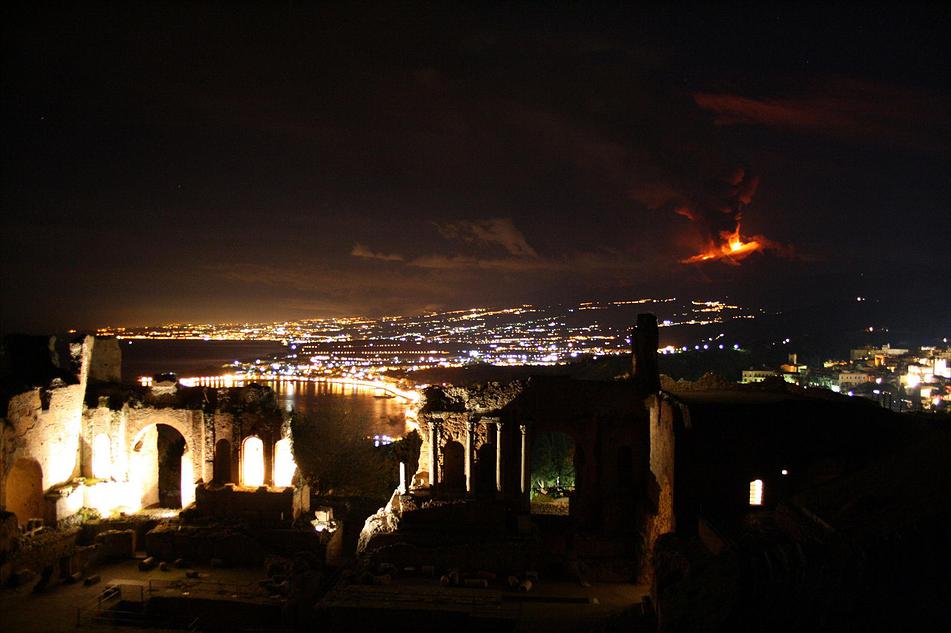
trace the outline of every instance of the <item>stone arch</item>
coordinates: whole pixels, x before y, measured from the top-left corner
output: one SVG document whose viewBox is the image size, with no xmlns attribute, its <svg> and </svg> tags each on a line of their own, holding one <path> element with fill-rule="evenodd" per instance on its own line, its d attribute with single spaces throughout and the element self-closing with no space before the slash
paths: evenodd
<svg viewBox="0 0 951 633">
<path fill-rule="evenodd" d="M 241 486 L 258 487 L 264 485 L 265 481 L 265 473 L 264 442 L 258 435 L 249 435 L 242 441 L 241 448 L 241 458 L 240 462 L 241 466 Z"/>
<path fill-rule="evenodd" d="M 466 486 L 465 467 L 465 450 L 462 444 L 454 440 L 446 443 L 443 449 L 443 477 L 441 482 L 444 488 L 448 491 L 464 491 Z"/>
<path fill-rule="evenodd" d="M 213 473 L 213 480 L 217 483 L 221 484 L 233 482 L 232 469 L 232 453 L 231 442 L 227 439 L 221 439 L 216 442 L 215 447 Z"/>
<path fill-rule="evenodd" d="M 274 446 L 273 477 L 275 486 L 287 487 L 292 485 L 297 468 L 293 453 L 292 441 L 290 437 L 286 437 L 276 442 Z"/>
<path fill-rule="evenodd" d="M 6 496 L 6 509 L 15 514 L 20 525 L 25 525 L 28 520 L 34 518 L 44 518 L 43 475 L 41 466 L 37 460 L 30 458 L 17 459 L 7 477 L 5 486 Z"/>
<path fill-rule="evenodd" d="M 134 438 L 130 446 L 134 447 L 143 434 L 156 425 L 161 424 L 173 428 L 184 438 L 189 445 L 187 448 L 192 448 L 191 444 L 201 443 L 201 437 L 193 438 L 189 424 L 175 415 L 169 413 L 165 410 L 157 411 L 153 409 L 140 417 L 138 416 L 130 415 L 126 432 L 126 437 L 130 436 Z"/>
<path fill-rule="evenodd" d="M 185 507 L 194 500 L 194 480 L 191 450 L 184 433 L 175 425 L 167 424 L 163 421 L 146 425 L 135 436 L 131 444 L 129 462 L 129 479 L 132 490 L 131 505 L 177 508 Z"/>
</svg>

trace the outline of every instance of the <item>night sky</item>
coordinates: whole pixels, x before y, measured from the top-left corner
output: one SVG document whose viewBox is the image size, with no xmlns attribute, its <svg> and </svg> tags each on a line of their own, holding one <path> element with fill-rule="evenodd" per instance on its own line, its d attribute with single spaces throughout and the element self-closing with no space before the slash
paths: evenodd
<svg viewBox="0 0 951 633">
<path fill-rule="evenodd" d="M 442 8 L 396 4 L 313 7 L 304 3 L 100 5 L 86 2 L 43 8 L 26 4 L 2 14 L 2 331 L 34 331 L 165 322 L 271 320 L 356 314 L 378 315 L 475 306 L 665 295 L 729 298 L 787 309 L 828 305 L 866 295 L 880 322 L 913 323 L 928 337 L 947 327 L 951 306 L 951 185 L 949 181 L 949 9 L 944 7 L 696 8 L 648 12 L 612 5 L 554 10 L 546 3 L 490 11 L 473 4 Z M 740 216 L 742 236 L 764 246 L 746 257 L 682 264 L 733 230 Z"/>
</svg>

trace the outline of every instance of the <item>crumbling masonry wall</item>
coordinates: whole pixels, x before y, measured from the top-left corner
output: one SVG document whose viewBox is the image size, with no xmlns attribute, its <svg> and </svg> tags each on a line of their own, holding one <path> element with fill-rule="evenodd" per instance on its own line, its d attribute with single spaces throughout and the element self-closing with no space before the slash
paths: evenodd
<svg viewBox="0 0 951 633">
<path fill-rule="evenodd" d="M 14 507 L 19 523 L 35 517 L 54 525 L 70 518 L 85 506 L 106 512 L 119 508 L 135 509 L 157 499 L 157 480 L 156 425 L 171 427 L 184 438 L 181 490 L 184 504 L 194 499 L 194 485 L 213 480 L 216 442 L 221 439 L 229 440 L 231 454 L 226 456 L 233 474 L 238 474 L 243 440 L 254 434 L 264 442 L 265 484 L 273 483 L 273 446 L 281 439 L 285 420 L 270 390 L 258 386 L 223 388 L 184 388 L 172 382 L 150 388 L 119 385 L 121 354 L 117 341 L 88 336 L 69 345 L 73 376 L 63 372 L 49 383 L 10 396 L 0 432 L 0 508 Z"/>
<path fill-rule="evenodd" d="M 468 387 L 433 387 L 426 390 L 424 403 L 419 414 L 420 431 L 422 438 L 418 470 L 414 478 L 414 487 L 431 487 L 445 481 L 447 475 L 445 457 L 449 444 L 455 442 L 471 453 L 471 470 L 468 475 L 475 483 L 477 469 L 490 466 L 480 462 L 484 446 L 498 444 L 500 427 L 503 435 L 502 443 L 506 456 L 510 453 L 514 435 L 512 429 L 506 428 L 500 417 L 502 409 L 516 398 L 525 387 L 524 383 L 516 381 L 508 384 L 490 383 Z M 511 471 L 519 465 L 506 464 L 504 478 L 511 481 L 516 475 Z M 437 447 L 432 446 L 434 434 L 437 439 Z M 495 470 L 495 461 L 491 462 L 491 469 Z M 490 479 L 483 474 L 480 480 Z"/>
<path fill-rule="evenodd" d="M 109 365 L 109 353 L 104 359 L 93 361 L 96 339 L 90 336 L 83 339 L 78 348 L 78 384 L 66 384 L 61 378 L 54 378 L 49 385 L 34 388 L 11 397 L 8 403 L 2 430 L 3 439 L 0 452 L 0 506 L 7 507 L 10 494 L 6 484 L 11 472 L 18 463 L 32 462 L 40 472 L 41 486 L 43 492 L 68 481 L 79 474 L 79 457 L 84 397 L 91 367 L 96 367 L 97 375 L 106 375 L 113 372 Z M 17 517 L 21 521 L 30 518 L 53 518 L 45 508 L 43 517 Z M 102 349 L 109 350 L 110 346 L 103 343 Z M 35 507 L 35 499 L 28 504 Z"/>
</svg>

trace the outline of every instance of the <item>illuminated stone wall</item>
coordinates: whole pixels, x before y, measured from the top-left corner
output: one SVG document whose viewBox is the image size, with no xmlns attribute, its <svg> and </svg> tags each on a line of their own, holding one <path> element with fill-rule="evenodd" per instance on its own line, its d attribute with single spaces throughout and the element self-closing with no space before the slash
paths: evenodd
<svg viewBox="0 0 951 633">
<path fill-rule="evenodd" d="M 4 456 L 4 471 L 20 458 L 33 458 L 41 465 L 44 489 L 71 479 L 76 472 L 80 442 L 80 431 L 82 420 L 84 385 L 80 384 L 46 390 L 36 389 L 14 396 L 8 406 L 7 419 L 12 427 L 7 429 Z"/>
<path fill-rule="evenodd" d="M 7 489 L 10 472 L 19 460 L 30 460 L 36 463 L 40 472 L 43 491 L 67 482 L 79 474 L 83 407 L 89 369 L 93 357 L 94 337 L 85 337 L 82 341 L 73 345 L 79 366 L 78 384 L 67 384 L 61 379 L 55 379 L 47 386 L 34 388 L 13 396 L 8 402 L 3 431 L 4 438 L 0 455 L 0 500 L 6 508 L 8 497 L 16 500 L 17 493 Z M 101 372 L 108 373 L 110 361 L 95 364 Z M 42 518 L 55 519 L 47 507 Z"/>
</svg>

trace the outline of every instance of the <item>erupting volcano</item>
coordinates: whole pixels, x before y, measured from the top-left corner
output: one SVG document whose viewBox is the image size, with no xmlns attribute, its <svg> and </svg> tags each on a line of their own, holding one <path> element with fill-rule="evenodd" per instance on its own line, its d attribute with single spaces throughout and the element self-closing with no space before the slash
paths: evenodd
<svg viewBox="0 0 951 633">
<path fill-rule="evenodd" d="M 767 246 L 769 242 L 760 236 L 753 236 L 746 242 L 741 235 L 738 222 L 733 232 L 725 231 L 721 232 L 722 243 L 718 245 L 712 243 L 702 252 L 682 260 L 681 263 L 695 263 L 719 259 L 735 265 L 750 254 Z"/>
<path fill-rule="evenodd" d="M 752 253 L 769 249 L 785 255 L 791 254 L 791 248 L 776 243 L 761 235 L 752 235 L 745 238 L 741 232 L 741 221 L 744 209 L 750 205 L 758 187 L 759 179 L 744 168 L 737 168 L 725 178 L 717 178 L 712 185 L 700 188 L 699 193 L 680 197 L 676 202 L 675 212 L 691 221 L 696 227 L 701 246 L 700 252 L 679 261 L 684 264 L 696 264 L 718 260 L 731 265 L 736 265 Z"/>
</svg>

